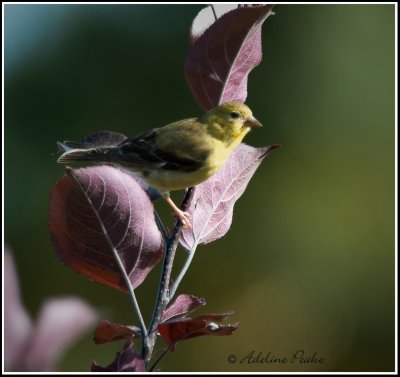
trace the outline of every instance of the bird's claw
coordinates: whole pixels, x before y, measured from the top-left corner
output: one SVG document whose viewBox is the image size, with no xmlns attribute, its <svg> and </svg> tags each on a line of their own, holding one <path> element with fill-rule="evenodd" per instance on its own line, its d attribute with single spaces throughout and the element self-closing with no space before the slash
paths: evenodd
<svg viewBox="0 0 400 377">
<path fill-rule="evenodd" d="M 192 228 L 189 218 L 190 220 L 190 214 L 187 212 L 186 212 L 179 210 L 180 211 L 176 211 L 175 213 L 182 223 L 183 227 L 186 228 L 190 229 Z"/>
</svg>

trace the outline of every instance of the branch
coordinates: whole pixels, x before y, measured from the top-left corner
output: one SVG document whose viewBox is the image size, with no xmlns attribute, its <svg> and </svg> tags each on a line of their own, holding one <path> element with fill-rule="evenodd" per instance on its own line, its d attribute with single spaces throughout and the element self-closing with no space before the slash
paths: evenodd
<svg viewBox="0 0 400 377">
<path fill-rule="evenodd" d="M 155 307 L 148 331 L 148 347 L 143 347 L 142 352 L 142 356 L 147 366 L 150 360 L 157 336 L 157 330 L 161 320 L 164 311 L 169 301 L 170 296 L 169 293 L 169 287 L 173 263 L 180 236 L 182 229 L 182 224 L 180 220 L 176 220 L 173 230 L 165 245 L 164 257 L 160 281 L 158 293 Z M 186 211 L 189 206 L 194 194 L 194 188 L 189 188 L 183 200 L 181 207 L 181 211 Z"/>
</svg>

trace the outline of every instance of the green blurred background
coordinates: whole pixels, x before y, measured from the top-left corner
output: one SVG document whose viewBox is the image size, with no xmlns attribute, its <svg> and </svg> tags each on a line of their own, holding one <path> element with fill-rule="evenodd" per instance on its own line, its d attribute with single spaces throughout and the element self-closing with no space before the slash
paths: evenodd
<svg viewBox="0 0 400 377">
<path fill-rule="evenodd" d="M 265 160 L 236 206 L 231 231 L 222 239 L 200 248 L 179 292 L 206 297 L 208 305 L 197 313 L 235 311 L 232 322 L 242 323 L 234 336 L 198 338 L 179 344 L 174 354 L 167 356 L 161 365 L 163 371 L 390 371 L 394 369 L 394 239 L 395 84 L 394 67 L 395 6 L 389 5 L 276 5 L 274 15 L 263 25 L 263 62 L 250 74 L 248 103 L 265 127 L 247 137 L 247 143 L 257 147 L 279 142 L 284 146 Z M 63 174 L 63 167 L 56 164 L 55 141 L 80 138 L 96 130 L 114 130 L 130 135 L 183 118 L 201 114 L 184 80 L 183 65 L 188 49 L 188 30 L 201 5 L 30 5 L 6 4 L 5 8 L 5 240 L 14 253 L 21 281 L 24 302 L 32 315 L 36 315 L 43 300 L 49 297 L 74 294 L 81 296 L 102 312 L 102 317 L 116 322 L 133 323 L 134 317 L 128 296 L 87 280 L 61 265 L 52 249 L 47 229 L 48 202 L 51 188 Z M 87 371 L 92 359 L 103 365 L 109 363 L 122 344 L 95 346 L 88 335 L 68 351 L 60 366 L 61 371 Z M 298 349 L 325 358 L 322 365 L 299 364 L 279 365 L 228 363 L 228 356 L 233 353 L 239 360 L 251 352 L 290 357 Z M 146 318 L 150 317 L 158 276 L 158 268 L 137 291 Z M 171 226 L 172 218 L 164 203 L 156 203 L 163 218 Z M 184 259 L 180 248 L 178 262 Z"/>
</svg>

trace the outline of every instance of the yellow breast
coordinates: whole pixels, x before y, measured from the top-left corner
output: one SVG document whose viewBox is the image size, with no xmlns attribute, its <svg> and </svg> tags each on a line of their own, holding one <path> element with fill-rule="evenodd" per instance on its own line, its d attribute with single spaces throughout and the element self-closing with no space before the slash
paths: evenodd
<svg viewBox="0 0 400 377">
<path fill-rule="evenodd" d="M 185 172 L 177 170 L 167 170 L 157 169 L 151 170 L 147 176 L 140 175 L 147 183 L 162 192 L 180 190 L 197 185 L 205 181 L 219 170 L 225 163 L 232 152 L 224 146 L 218 140 L 214 140 L 215 144 L 212 149 L 213 151 L 204 163 L 201 168 L 190 172 Z"/>
</svg>

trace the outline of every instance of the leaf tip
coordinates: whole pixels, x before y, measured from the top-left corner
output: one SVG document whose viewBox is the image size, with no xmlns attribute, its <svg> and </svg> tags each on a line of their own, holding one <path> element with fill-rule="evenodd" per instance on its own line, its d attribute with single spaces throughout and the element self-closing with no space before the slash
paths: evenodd
<svg viewBox="0 0 400 377">
<path fill-rule="evenodd" d="M 269 146 L 268 146 L 265 151 L 263 152 L 259 158 L 261 159 L 265 157 L 271 153 L 273 151 L 282 147 L 282 144 L 273 144 Z"/>
<path fill-rule="evenodd" d="M 278 148 L 282 147 L 282 144 L 273 144 L 270 146 L 270 150 L 278 149 Z"/>
</svg>

